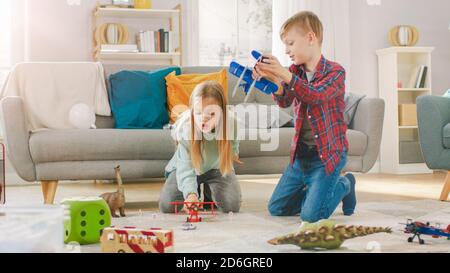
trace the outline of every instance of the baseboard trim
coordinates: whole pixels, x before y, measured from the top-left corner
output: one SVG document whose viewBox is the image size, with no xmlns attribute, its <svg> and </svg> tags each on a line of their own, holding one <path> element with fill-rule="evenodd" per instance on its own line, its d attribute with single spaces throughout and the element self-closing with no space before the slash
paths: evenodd
<svg viewBox="0 0 450 273">
<path fill-rule="evenodd" d="M 380 169 L 380 163 L 378 160 L 374 165 L 372 169 L 367 173 L 372 174 L 379 174 L 381 172 Z"/>
</svg>

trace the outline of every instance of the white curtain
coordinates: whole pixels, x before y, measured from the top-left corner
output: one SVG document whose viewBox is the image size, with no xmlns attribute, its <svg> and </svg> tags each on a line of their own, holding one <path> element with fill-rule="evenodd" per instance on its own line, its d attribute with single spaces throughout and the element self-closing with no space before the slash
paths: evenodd
<svg viewBox="0 0 450 273">
<path fill-rule="evenodd" d="M 350 90 L 351 79 L 350 78 L 351 72 L 350 37 L 350 27 L 349 4 L 349 0 L 273 0 L 273 55 L 279 58 L 282 64 L 287 66 L 291 64 L 288 57 L 285 53 L 285 48 L 279 36 L 282 24 L 290 17 L 300 11 L 308 10 L 317 14 L 321 20 L 324 26 L 324 37 L 323 52 L 324 56 L 330 60 L 340 63 L 347 70 L 347 90 Z"/>
<path fill-rule="evenodd" d="M 197 66 L 199 63 L 199 18 L 199 4 L 198 0 L 182 0 L 182 10 L 183 29 L 182 31 L 183 35 L 183 39 L 182 43 L 183 47 L 183 66 Z"/>
<path fill-rule="evenodd" d="M 10 55 L 11 43 L 10 45 L 11 37 L 11 0 L 0 1 L 0 31 L 1 35 L 0 40 L 0 70 L 10 66 L 11 61 L 10 60 Z"/>
<path fill-rule="evenodd" d="M 26 60 L 25 44 L 25 35 L 26 31 L 25 27 L 26 13 L 26 0 L 0 0 L 0 31 L 1 35 L 0 40 L 0 69 L 6 69 L 19 62 L 22 62 Z"/>
</svg>

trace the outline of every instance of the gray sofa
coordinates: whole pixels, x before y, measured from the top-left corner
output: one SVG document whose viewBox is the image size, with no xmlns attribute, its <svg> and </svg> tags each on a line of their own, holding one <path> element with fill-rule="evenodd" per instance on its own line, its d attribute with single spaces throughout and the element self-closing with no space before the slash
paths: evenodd
<svg viewBox="0 0 450 273">
<path fill-rule="evenodd" d="M 174 143 L 168 130 L 115 130 L 113 118 L 98 117 L 96 130 L 52 130 L 30 134 L 27 130 L 23 103 L 20 98 L 9 97 L 2 100 L 0 105 L 7 150 L 10 160 L 20 177 L 29 182 L 42 181 L 45 203 L 53 203 L 58 181 L 69 180 L 111 180 L 115 178 L 113 168 L 118 165 L 122 165 L 122 176 L 126 180 L 163 177 L 165 167 L 175 151 Z M 368 172 L 374 165 L 378 157 L 384 118 L 384 100 L 366 98 L 361 101 L 348 134 L 350 146 L 348 165 L 344 171 L 351 172 Z M 241 158 L 246 164 L 236 166 L 237 174 L 281 174 L 289 163 L 289 154 L 294 132 L 294 128 L 279 128 L 280 139 L 280 147 L 272 152 L 260 152 L 262 140 L 241 142 Z M 150 70 L 158 68 L 140 65 L 131 66 L 105 65 L 106 76 L 124 69 L 139 70 Z M 272 98 L 259 92 L 254 92 L 249 102 L 270 105 L 274 104 Z M 184 67 L 182 73 L 202 73 L 219 71 L 222 67 Z M 235 98 L 229 98 L 232 105 L 243 103 L 244 96 L 241 91 Z M 229 89 L 235 86 L 237 79 L 229 75 Z M 284 110 L 292 113 L 292 108 Z"/>
<path fill-rule="evenodd" d="M 421 147 L 426 163 L 430 169 L 437 170 L 444 170 L 448 171 L 447 177 L 439 200 L 445 201 L 447 200 L 450 192 L 450 98 L 431 96 L 422 96 L 417 99 L 419 131 Z"/>
</svg>

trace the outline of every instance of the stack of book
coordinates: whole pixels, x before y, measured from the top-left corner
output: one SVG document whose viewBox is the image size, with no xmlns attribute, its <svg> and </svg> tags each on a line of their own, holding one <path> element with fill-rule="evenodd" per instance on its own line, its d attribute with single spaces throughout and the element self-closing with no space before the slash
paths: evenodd
<svg viewBox="0 0 450 273">
<path fill-rule="evenodd" d="M 102 45 L 101 46 L 101 53 L 137 53 L 139 52 L 138 47 L 136 44 L 104 44 Z"/>
<path fill-rule="evenodd" d="M 136 38 L 139 49 L 140 52 L 151 53 L 170 53 L 174 52 L 174 40 L 175 36 L 172 31 L 166 31 L 163 29 L 156 31 L 141 31 L 138 33 Z"/>
<path fill-rule="evenodd" d="M 424 65 L 420 65 L 422 66 L 418 66 L 414 69 L 412 75 L 411 73 L 411 78 L 409 83 L 409 87 L 412 88 L 425 88 L 426 86 L 426 80 L 428 72 L 428 67 Z"/>
</svg>

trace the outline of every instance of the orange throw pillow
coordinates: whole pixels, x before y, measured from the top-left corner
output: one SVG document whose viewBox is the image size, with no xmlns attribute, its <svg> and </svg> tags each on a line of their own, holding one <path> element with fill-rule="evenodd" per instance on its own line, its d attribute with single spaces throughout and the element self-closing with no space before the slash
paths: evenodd
<svg viewBox="0 0 450 273">
<path fill-rule="evenodd" d="M 174 124 L 177 120 L 180 114 L 189 109 L 189 103 L 190 97 L 196 86 L 206 81 L 215 81 L 219 83 L 223 88 L 225 92 L 225 96 L 228 97 L 228 73 L 226 69 L 224 69 L 219 72 L 208 74 L 188 74 L 184 75 L 176 76 L 176 73 L 171 73 L 166 77 L 167 89 L 167 95 L 168 107 L 170 118 L 171 123 Z"/>
</svg>

